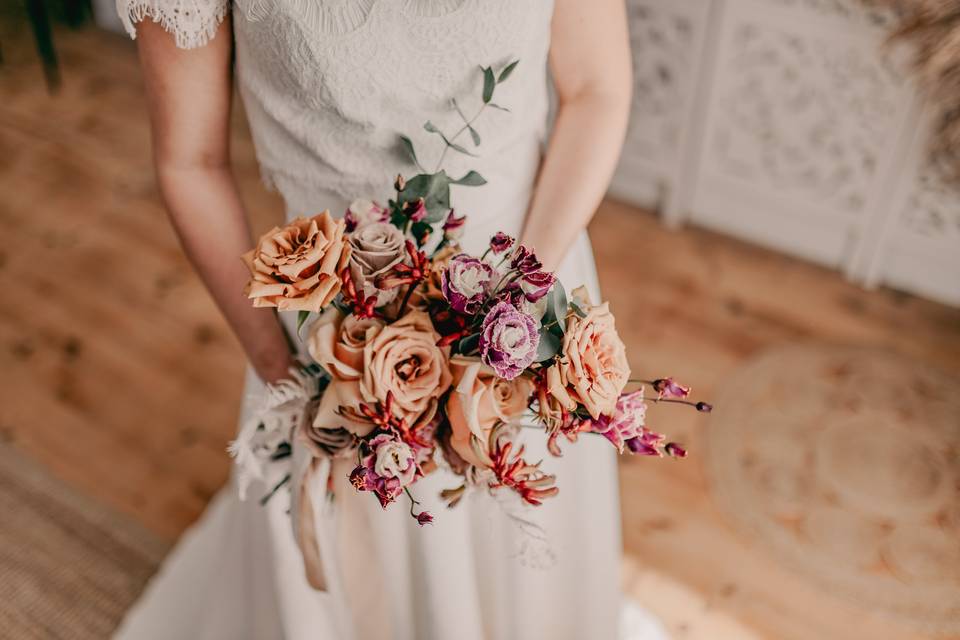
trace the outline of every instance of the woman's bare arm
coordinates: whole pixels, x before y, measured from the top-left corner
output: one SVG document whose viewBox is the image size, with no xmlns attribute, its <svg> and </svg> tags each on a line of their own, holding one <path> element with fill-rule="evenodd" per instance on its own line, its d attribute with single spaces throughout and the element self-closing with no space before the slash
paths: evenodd
<svg viewBox="0 0 960 640">
<path fill-rule="evenodd" d="M 230 169 L 229 146 L 229 119 L 232 97 L 231 30 L 229 16 L 209 44 L 193 50 L 177 49 L 171 36 L 155 23 L 146 19 L 138 25 L 137 39 L 149 105 L 156 173 L 162 197 L 185 251 L 240 341 L 257 373 L 266 381 L 274 381 L 285 376 L 292 361 L 288 342 L 275 312 L 265 309 L 254 309 L 242 293 L 248 274 L 239 257 L 251 246 L 249 225 Z"/>
<path fill-rule="evenodd" d="M 624 0 L 597 0 L 593 2 L 578 0 L 556 0 L 552 29 L 550 62 L 558 97 L 558 112 L 553 132 L 522 235 L 522 242 L 535 248 L 538 256 L 547 268 L 556 268 L 571 245 L 591 219 L 605 192 L 619 157 L 626 129 L 631 95 L 631 63 Z"/>
</svg>

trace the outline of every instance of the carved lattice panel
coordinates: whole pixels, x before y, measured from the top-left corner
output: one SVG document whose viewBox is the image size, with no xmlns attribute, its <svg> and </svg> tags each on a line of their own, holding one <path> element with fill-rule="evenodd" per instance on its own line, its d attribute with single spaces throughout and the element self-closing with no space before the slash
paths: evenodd
<svg viewBox="0 0 960 640">
<path fill-rule="evenodd" d="M 839 0 L 778 0 L 765 2 L 743 1 L 728 4 L 722 21 L 695 196 L 692 207 L 694 220 L 823 263 L 839 267 L 850 252 L 861 217 L 872 213 L 880 205 L 881 188 L 897 159 L 897 148 L 913 96 L 902 70 L 879 51 L 884 33 L 867 14 L 853 14 L 850 3 Z"/>
<path fill-rule="evenodd" d="M 707 18 L 711 0 L 676 2 L 668 0 L 631 0 L 627 4 L 633 62 L 634 85 L 630 124 L 620 166 L 614 180 L 613 191 L 622 197 L 647 206 L 655 205 L 677 182 L 684 147 L 687 143 L 699 77 L 704 37 L 709 26 Z"/>
<path fill-rule="evenodd" d="M 887 224 L 881 227 L 876 251 L 864 279 L 867 284 L 885 284 L 960 306 L 960 186 L 947 181 L 944 173 L 938 170 L 928 152 L 926 128 L 920 127 L 910 150 L 906 155 L 905 180 L 895 192 Z"/>
</svg>

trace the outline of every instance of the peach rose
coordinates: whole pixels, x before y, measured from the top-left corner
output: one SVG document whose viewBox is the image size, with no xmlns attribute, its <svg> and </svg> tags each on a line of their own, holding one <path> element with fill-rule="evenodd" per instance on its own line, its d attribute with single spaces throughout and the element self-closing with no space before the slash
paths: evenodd
<svg viewBox="0 0 960 640">
<path fill-rule="evenodd" d="M 335 298 L 341 287 L 340 273 L 348 264 L 351 251 L 344 238 L 344 220 L 335 220 L 326 211 L 311 218 L 299 217 L 283 227 L 275 227 L 261 237 L 256 247 L 242 257 L 253 276 L 244 291 L 256 307 L 275 307 L 281 310 L 301 310 L 318 312 Z"/>
<path fill-rule="evenodd" d="M 452 378 L 448 364 L 449 350 L 435 346 L 440 336 L 434 329 L 428 314 L 418 309 L 413 309 L 397 321 L 382 328 L 365 343 L 363 355 L 363 371 L 359 386 L 363 401 L 385 403 L 388 392 L 394 395 L 393 408 L 398 417 L 407 416 L 412 420 L 429 420 L 435 414 L 439 397 L 444 394 L 451 384 Z"/>
<path fill-rule="evenodd" d="M 480 455 L 487 450 L 490 431 L 497 423 L 515 421 L 526 411 L 530 397 L 534 390 L 534 384 L 528 377 L 522 376 L 509 380 L 498 377 L 493 369 L 483 363 L 477 358 L 455 356 L 449 361 L 453 376 L 454 391 L 447 400 L 446 411 L 451 427 L 450 447 L 465 461 L 476 466 L 489 466 L 490 462 Z M 476 447 L 472 442 L 473 438 L 477 438 Z"/>
<path fill-rule="evenodd" d="M 358 380 L 362 377 L 363 363 L 363 350 L 369 340 L 384 327 L 384 322 L 377 318 L 360 318 L 354 315 L 344 316 L 338 309 L 330 307 L 309 327 L 306 339 L 307 351 L 333 377 L 340 380 Z"/>
<path fill-rule="evenodd" d="M 617 401 L 630 376 L 625 347 L 616 330 L 614 319 L 606 303 L 596 306 L 591 304 L 585 290 L 581 287 L 573 292 L 573 297 L 586 313 L 586 318 L 572 313 L 568 318 L 560 357 L 557 363 L 547 369 L 547 381 L 549 393 L 567 410 L 574 410 L 578 403 L 583 405 L 594 420 L 601 415 L 612 415 L 615 411 Z"/>
</svg>

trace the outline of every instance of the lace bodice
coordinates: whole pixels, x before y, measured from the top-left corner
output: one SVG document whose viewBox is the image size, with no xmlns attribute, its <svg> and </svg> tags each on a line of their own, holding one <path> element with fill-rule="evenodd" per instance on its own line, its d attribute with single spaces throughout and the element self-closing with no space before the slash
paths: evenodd
<svg viewBox="0 0 960 640">
<path fill-rule="evenodd" d="M 552 0 L 234 0 L 116 0 L 132 36 L 135 21 L 149 15 L 173 33 L 180 47 L 203 46 L 229 10 L 233 12 L 237 82 L 248 116 L 264 180 L 280 190 L 291 214 L 336 207 L 355 196 L 387 197 L 395 174 L 415 172 L 399 145 L 400 133 L 412 138 L 423 166 L 432 171 L 444 145 L 438 136 L 423 129 L 428 120 L 451 136 L 463 123 L 450 102 L 454 99 L 469 118 L 481 105 L 482 65 L 499 69 L 515 58 L 521 61 L 508 82 L 498 86 L 493 100 L 511 111 L 487 108 L 475 126 L 482 140 L 477 148 L 466 132 L 456 141 L 479 157 L 450 152 L 443 165 L 452 176 L 475 168 L 491 183 L 481 189 L 461 189 L 454 201 L 471 216 L 515 221 L 514 228 L 522 218 L 539 161 L 546 126 L 547 102 L 546 60 Z"/>
</svg>

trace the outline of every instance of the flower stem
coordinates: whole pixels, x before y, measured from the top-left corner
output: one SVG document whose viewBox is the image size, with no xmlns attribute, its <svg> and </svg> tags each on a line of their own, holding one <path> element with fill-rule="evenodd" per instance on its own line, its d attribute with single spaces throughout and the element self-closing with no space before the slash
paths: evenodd
<svg viewBox="0 0 960 640">
<path fill-rule="evenodd" d="M 291 480 L 291 475 L 288 473 L 264 496 L 259 501 L 261 506 L 266 505 L 269 500 L 285 485 Z"/>
<path fill-rule="evenodd" d="M 412 283 L 408 285 L 408 286 L 399 308 L 397 318 L 396 316 L 395 321 L 400 319 L 403 315 L 407 305 L 412 295 L 412 293 L 416 283 Z"/>
</svg>

